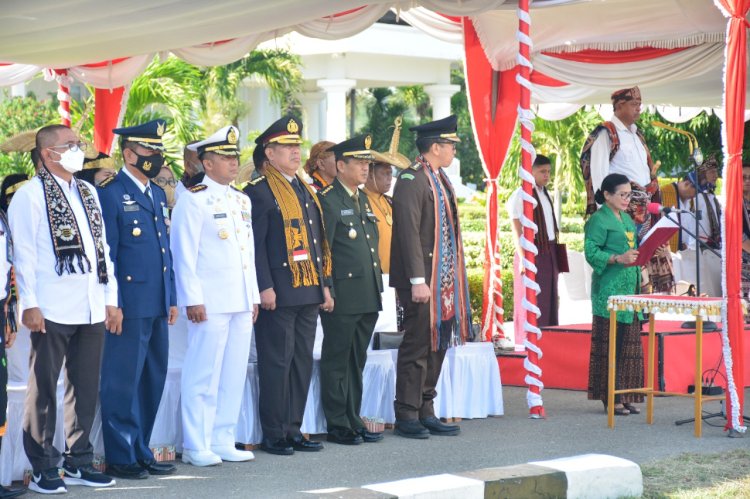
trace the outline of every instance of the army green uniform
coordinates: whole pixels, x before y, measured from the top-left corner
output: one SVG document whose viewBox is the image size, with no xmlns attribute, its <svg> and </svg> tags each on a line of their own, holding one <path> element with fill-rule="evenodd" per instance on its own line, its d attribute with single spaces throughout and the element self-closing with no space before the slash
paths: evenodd
<svg viewBox="0 0 750 499">
<path fill-rule="evenodd" d="M 377 221 L 365 192 L 358 188 L 359 209 L 338 178 L 332 185 L 319 192 L 319 197 L 325 224 L 326 238 L 331 249 L 333 265 L 333 281 L 332 294 L 335 300 L 334 310 L 330 313 L 321 312 L 321 320 L 324 332 L 320 366 L 322 390 L 322 403 L 329 431 L 335 428 L 357 430 L 365 427 L 359 415 L 362 395 L 362 375 L 367 356 L 367 350 L 381 307 L 382 280 L 378 251 Z"/>
</svg>

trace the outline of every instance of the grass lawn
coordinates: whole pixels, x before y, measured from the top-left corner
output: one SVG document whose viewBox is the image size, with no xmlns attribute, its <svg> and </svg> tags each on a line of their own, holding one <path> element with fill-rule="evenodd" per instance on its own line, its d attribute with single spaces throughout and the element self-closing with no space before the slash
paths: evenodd
<svg viewBox="0 0 750 499">
<path fill-rule="evenodd" d="M 750 450 L 741 449 L 717 454 L 700 454 L 686 453 L 672 458 L 647 463 L 641 466 L 644 484 L 644 498 L 678 498 L 682 499 L 725 498 L 750 498 Z"/>
</svg>

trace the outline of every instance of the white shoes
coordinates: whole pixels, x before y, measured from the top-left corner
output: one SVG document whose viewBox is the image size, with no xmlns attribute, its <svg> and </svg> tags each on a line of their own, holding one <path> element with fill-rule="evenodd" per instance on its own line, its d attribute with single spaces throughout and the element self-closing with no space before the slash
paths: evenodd
<svg viewBox="0 0 750 499">
<path fill-rule="evenodd" d="M 183 449 L 182 458 L 183 463 L 190 464 L 201 467 L 218 465 L 222 463 L 222 457 L 213 452 L 205 450 L 201 451 Z"/>
<path fill-rule="evenodd" d="M 233 447 L 212 447 L 212 453 L 218 456 L 221 460 L 231 462 L 242 462 L 251 461 L 255 459 L 253 452 L 249 451 L 239 450 Z"/>
</svg>

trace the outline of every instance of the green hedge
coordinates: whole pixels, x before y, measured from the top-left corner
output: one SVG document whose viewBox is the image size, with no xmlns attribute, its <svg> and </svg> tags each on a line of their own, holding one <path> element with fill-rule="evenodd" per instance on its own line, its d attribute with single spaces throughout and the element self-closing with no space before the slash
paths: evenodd
<svg viewBox="0 0 750 499">
<path fill-rule="evenodd" d="M 480 269 L 474 269 L 467 272 L 469 284 L 470 303 L 472 312 L 473 323 L 481 323 L 482 319 L 483 286 L 484 282 L 484 271 Z M 512 270 L 503 270 L 501 273 L 502 279 L 502 283 L 504 318 L 505 321 L 512 320 L 514 305 L 513 290 L 514 280 Z"/>
</svg>

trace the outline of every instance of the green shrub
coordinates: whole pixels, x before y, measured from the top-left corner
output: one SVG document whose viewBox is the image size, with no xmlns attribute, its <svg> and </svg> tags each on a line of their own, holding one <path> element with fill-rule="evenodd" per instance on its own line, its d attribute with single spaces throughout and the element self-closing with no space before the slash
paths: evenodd
<svg viewBox="0 0 750 499">
<path fill-rule="evenodd" d="M 482 315 L 484 272 L 482 269 L 474 269 L 467 272 L 469 284 L 470 304 L 474 323 L 481 323 L 483 317 Z M 512 318 L 514 307 L 513 289 L 514 281 L 513 273 L 510 269 L 501 271 L 503 303 L 504 315 L 504 320 L 507 321 Z"/>
</svg>

